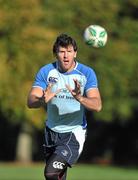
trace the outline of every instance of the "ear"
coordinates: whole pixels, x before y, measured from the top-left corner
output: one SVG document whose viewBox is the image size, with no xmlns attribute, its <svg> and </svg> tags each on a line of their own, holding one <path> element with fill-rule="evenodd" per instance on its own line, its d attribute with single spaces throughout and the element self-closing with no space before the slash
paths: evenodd
<svg viewBox="0 0 138 180">
<path fill-rule="evenodd" d="M 76 58 L 77 54 L 77 50 L 74 55 L 74 58 Z"/>
</svg>

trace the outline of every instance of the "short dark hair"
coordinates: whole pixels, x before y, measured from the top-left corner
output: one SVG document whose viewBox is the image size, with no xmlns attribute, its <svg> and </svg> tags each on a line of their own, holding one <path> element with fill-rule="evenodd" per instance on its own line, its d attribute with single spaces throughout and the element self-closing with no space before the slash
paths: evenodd
<svg viewBox="0 0 138 180">
<path fill-rule="evenodd" d="M 60 34 L 57 38 L 53 46 L 53 53 L 55 56 L 58 52 L 58 50 L 59 46 L 64 47 L 69 47 L 67 46 L 72 45 L 74 49 L 74 51 L 77 51 L 77 45 L 75 40 L 71 37 L 66 34 Z"/>
</svg>

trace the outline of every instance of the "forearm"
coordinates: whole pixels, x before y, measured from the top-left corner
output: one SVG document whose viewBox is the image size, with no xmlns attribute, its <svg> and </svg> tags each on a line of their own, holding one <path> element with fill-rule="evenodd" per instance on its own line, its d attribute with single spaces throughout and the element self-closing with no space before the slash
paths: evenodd
<svg viewBox="0 0 138 180">
<path fill-rule="evenodd" d="M 38 97 L 34 95 L 30 95 L 28 98 L 27 102 L 27 106 L 30 108 L 38 108 L 42 106 L 44 106 L 45 103 L 42 97 Z"/>
<path fill-rule="evenodd" d="M 87 109 L 91 110 L 92 111 L 97 111 L 97 112 L 101 111 L 102 107 L 101 99 L 94 97 L 88 97 L 80 96 L 77 100 Z"/>
</svg>

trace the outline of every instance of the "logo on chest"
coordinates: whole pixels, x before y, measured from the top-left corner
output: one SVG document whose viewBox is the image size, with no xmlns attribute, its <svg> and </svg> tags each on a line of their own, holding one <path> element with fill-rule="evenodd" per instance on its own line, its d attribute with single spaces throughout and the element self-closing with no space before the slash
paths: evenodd
<svg viewBox="0 0 138 180">
<path fill-rule="evenodd" d="M 48 82 L 54 84 L 58 82 L 58 78 L 54 77 L 49 76 L 51 77 L 48 78 Z"/>
</svg>

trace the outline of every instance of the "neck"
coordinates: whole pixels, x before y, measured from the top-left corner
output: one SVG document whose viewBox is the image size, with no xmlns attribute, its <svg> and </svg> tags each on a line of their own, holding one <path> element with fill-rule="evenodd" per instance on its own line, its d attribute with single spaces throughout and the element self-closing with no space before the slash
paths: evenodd
<svg viewBox="0 0 138 180">
<path fill-rule="evenodd" d="M 66 69 L 62 68 L 62 67 L 59 62 L 57 62 L 58 68 L 59 71 L 63 73 L 67 72 L 71 72 L 74 68 L 76 65 L 76 61 L 74 61 L 70 69 Z"/>
</svg>

